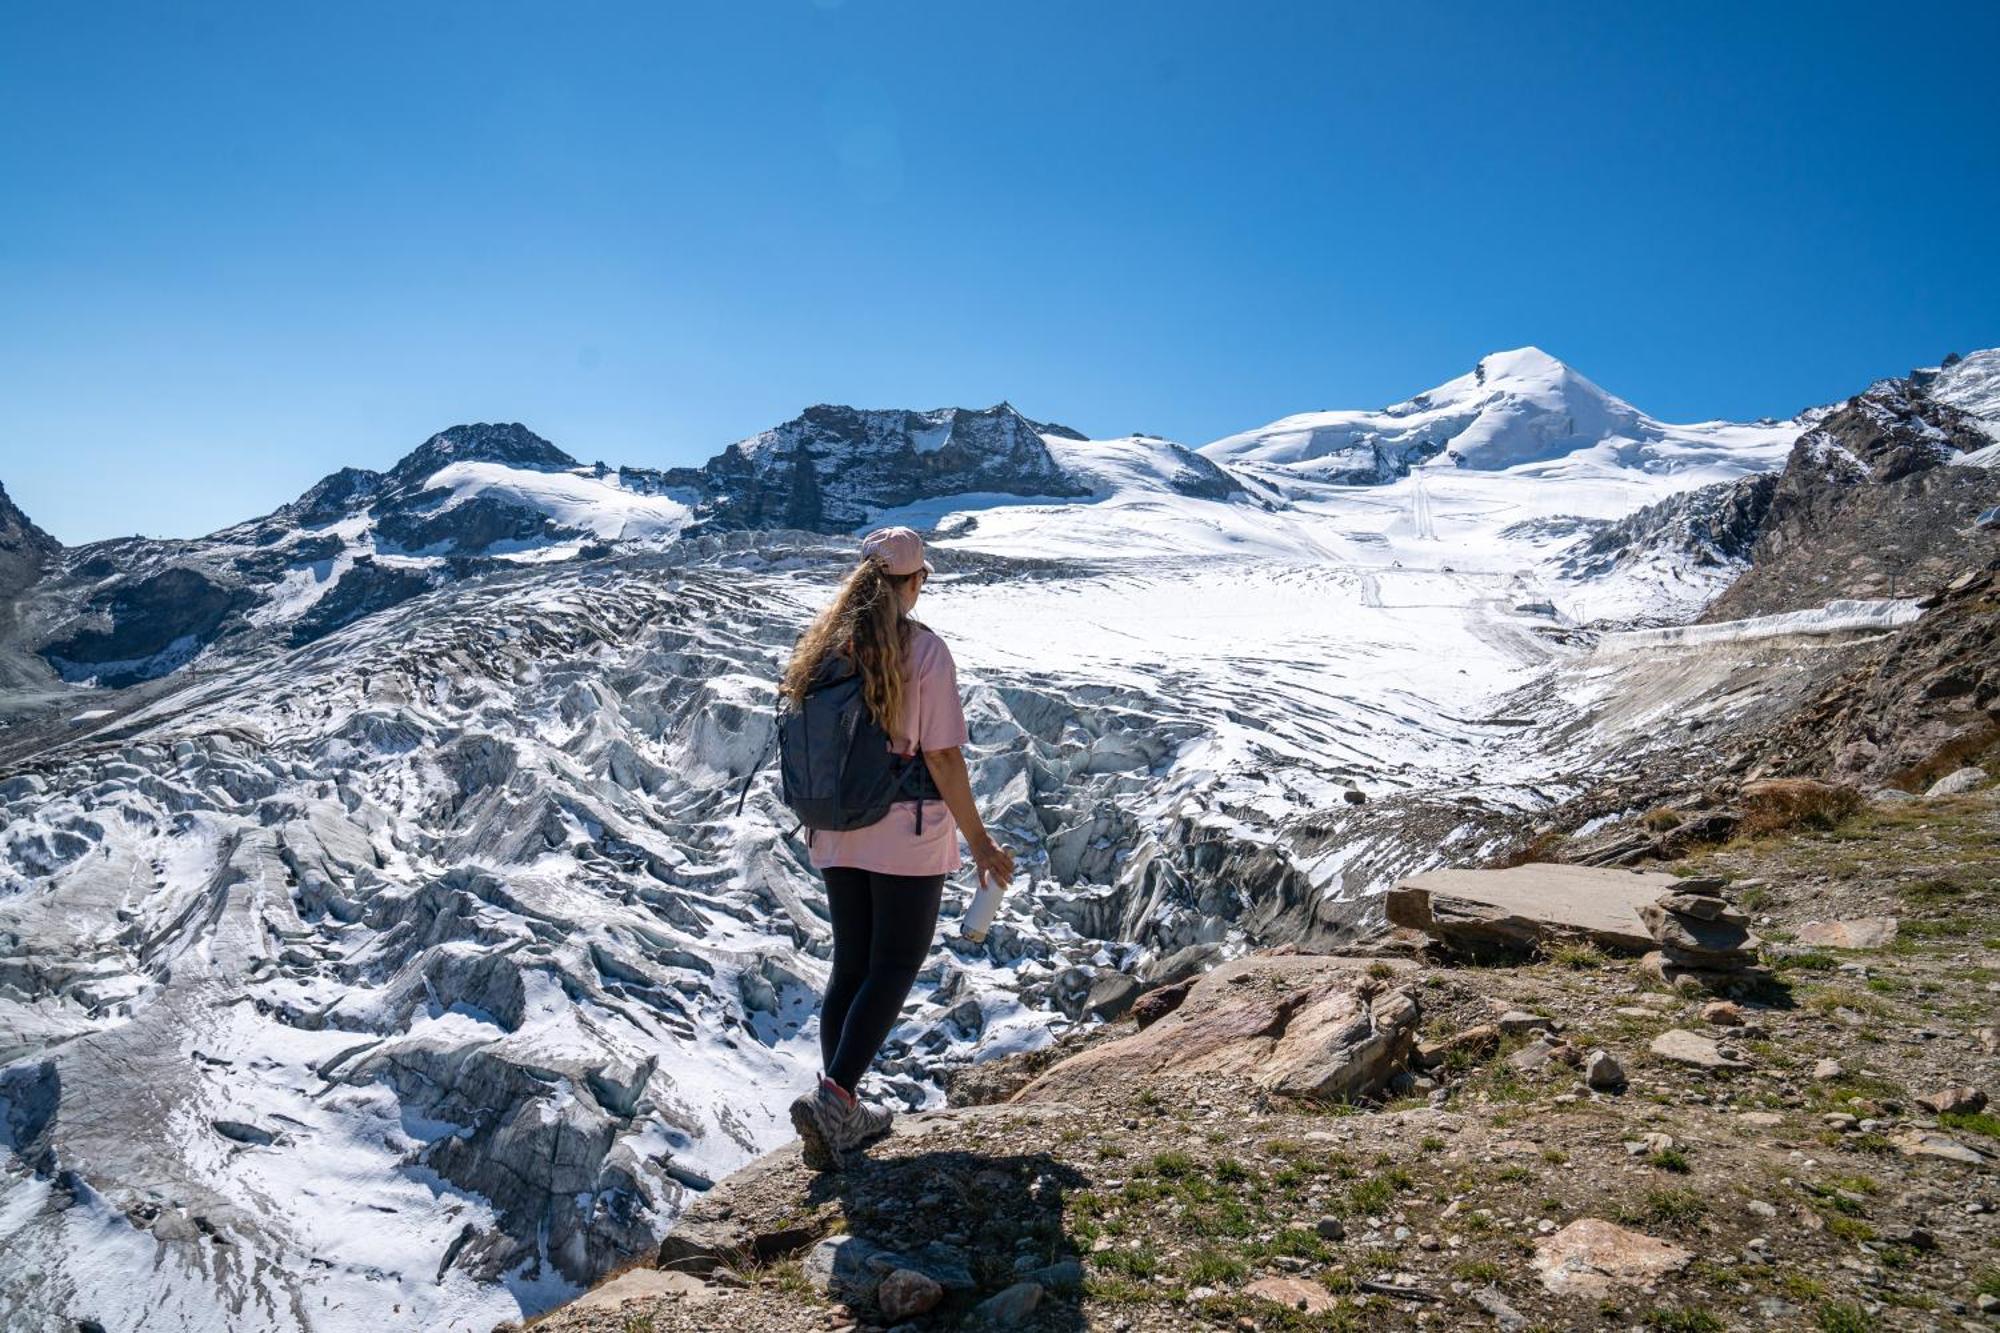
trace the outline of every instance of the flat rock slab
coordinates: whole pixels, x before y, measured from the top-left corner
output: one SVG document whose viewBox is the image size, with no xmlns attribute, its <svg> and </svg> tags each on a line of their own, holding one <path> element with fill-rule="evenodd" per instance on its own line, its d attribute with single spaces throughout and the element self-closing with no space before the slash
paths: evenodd
<svg viewBox="0 0 2000 1333">
<path fill-rule="evenodd" d="M 639 1299 L 673 1299 L 695 1302 L 714 1300 L 720 1295 L 719 1290 L 688 1273 L 641 1267 L 631 1269 L 608 1280 L 584 1294 L 569 1305 L 568 1309 L 615 1312 L 627 1301 Z"/>
<path fill-rule="evenodd" d="M 1891 945 L 1897 936 L 1898 918 L 1880 917 L 1840 921 L 1810 921 L 1801 926 L 1797 935 L 1797 942 L 1804 945 L 1849 949 L 1880 949 Z"/>
<path fill-rule="evenodd" d="M 1500 870 L 1444 870 L 1427 872 L 1404 879 L 1387 893 L 1386 910 L 1391 924 L 1418 929 L 1438 940 L 1474 952 L 1525 953 L 1544 943 L 1566 938 L 1582 938 L 1610 951 L 1641 954 L 1655 947 L 1653 938 L 1639 911 L 1675 889 L 1679 881 L 1670 874 L 1547 863 L 1532 863 Z"/>
<path fill-rule="evenodd" d="M 1374 1094 L 1400 1066 L 1413 1046 L 1419 1018 L 1418 1005 L 1407 990 L 1390 990 L 1367 999 L 1362 988 L 1379 991 L 1385 983 L 1366 975 L 1386 962 L 1393 973 L 1411 970 L 1409 962 L 1306 955 L 1257 955 L 1234 960 L 1200 978 L 1178 1010 L 1131 1036 L 1100 1043 L 1050 1067 L 1015 1095 L 1009 1105 L 1137 1096 L 1166 1078 L 1219 1076 L 1241 1078 L 1280 1096 L 1342 1101 Z"/>
<path fill-rule="evenodd" d="M 1968 1145 L 1940 1134 L 1921 1130 L 1915 1130 L 1897 1136 L 1890 1141 L 1905 1156 L 1930 1158 L 1978 1167 L 1986 1167 L 1994 1164 L 1992 1160 Z"/>
<path fill-rule="evenodd" d="M 1646 1286 L 1687 1266 L 1693 1255 L 1686 1249 L 1598 1218 L 1583 1218 L 1535 1242 L 1534 1266 L 1545 1288 L 1553 1293 L 1599 1300 L 1609 1295 L 1613 1285 Z"/>
<path fill-rule="evenodd" d="M 1682 1029 L 1673 1029 L 1659 1035 L 1650 1044 L 1651 1052 L 1663 1059 L 1701 1068 L 1741 1070 L 1749 1067 L 1746 1062 L 1724 1055 L 1716 1042 L 1700 1034 Z"/>
<path fill-rule="evenodd" d="M 1339 1302 L 1324 1286 L 1300 1278 L 1273 1276 L 1254 1281 L 1243 1289 L 1247 1295 L 1310 1314 L 1317 1314 L 1335 1309 Z"/>
</svg>

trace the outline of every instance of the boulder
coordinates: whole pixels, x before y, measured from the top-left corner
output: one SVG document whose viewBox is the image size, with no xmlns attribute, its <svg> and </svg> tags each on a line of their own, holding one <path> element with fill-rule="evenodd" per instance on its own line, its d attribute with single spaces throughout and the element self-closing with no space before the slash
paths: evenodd
<svg viewBox="0 0 2000 1333">
<path fill-rule="evenodd" d="M 1935 1115 L 1958 1114 L 1972 1114 L 1983 1110 L 1988 1101 L 1987 1094 L 1972 1085 L 1945 1088 L 1916 1099 L 1917 1105 Z"/>
<path fill-rule="evenodd" d="M 1936 798 L 1961 794 L 1975 789 L 1985 781 L 1987 776 L 1981 768 L 1967 766 L 1957 769 L 1934 782 L 1924 793 L 1926 798 Z"/>
<path fill-rule="evenodd" d="M 971 1313 L 971 1321 L 976 1327 L 981 1321 L 990 1326 L 1005 1327 L 1017 1325 L 1030 1317 L 1039 1305 L 1044 1293 L 1041 1285 L 1032 1281 L 1024 1281 L 1009 1286 L 978 1304 Z"/>
<path fill-rule="evenodd" d="M 1614 1285 L 1647 1286 L 1686 1267 L 1694 1256 L 1686 1249 L 1598 1218 L 1583 1218 L 1535 1242 L 1534 1267 L 1544 1287 L 1552 1293 L 1601 1300 L 1609 1296 Z"/>
<path fill-rule="evenodd" d="M 876 1301 L 884 1316 L 894 1324 L 924 1315 L 936 1307 L 943 1299 L 943 1288 L 930 1277 L 913 1269 L 900 1268 L 892 1271 L 881 1281 L 876 1290 Z"/>
<path fill-rule="evenodd" d="M 1626 1086 L 1626 1076 L 1621 1064 L 1605 1050 L 1599 1049 L 1591 1052 L 1585 1063 L 1585 1082 L 1591 1089 L 1599 1091 L 1616 1091 Z"/>
<path fill-rule="evenodd" d="M 815 1290 L 834 1300 L 851 1304 L 863 1304 L 873 1300 L 885 1274 L 870 1260 L 889 1254 L 881 1247 L 859 1235 L 844 1234 L 826 1237 L 809 1250 L 802 1261 L 803 1274 Z"/>
<path fill-rule="evenodd" d="M 1121 1017 L 1131 1008 L 1141 991 L 1141 985 L 1136 979 L 1122 972 L 1106 972 L 1099 975 L 1092 983 L 1083 1007 L 1083 1014 L 1109 1022 Z"/>
<path fill-rule="evenodd" d="M 1374 1096 L 1408 1060 L 1420 1016 L 1412 991 L 1383 988 L 1366 970 L 1381 961 L 1301 955 L 1256 955 L 1232 961 L 1202 978 L 1177 1010 L 1134 1035 L 1098 1044 L 1052 1066 L 1014 1096 L 1013 1103 L 1061 1102 L 1093 1095 L 1121 1098 L 1136 1095 L 1171 1077 L 1237 1076 L 1275 1095 L 1338 1101 Z"/>
<path fill-rule="evenodd" d="M 1893 917 L 1879 917 L 1839 921 L 1808 921 L 1798 930 L 1797 943 L 1804 945 L 1845 949 L 1882 949 L 1894 942 L 1898 928 L 1898 919 Z"/>
<path fill-rule="evenodd" d="M 1500 870 L 1441 870 L 1415 875 L 1401 881 L 1386 895 L 1386 911 L 1391 924 L 1417 929 L 1453 949 L 1472 955 L 1520 955 L 1561 939 L 1582 939 L 1611 951 L 1637 953 L 1652 947 L 1652 936 L 1637 913 L 1680 883 L 1668 874 L 1548 863 L 1532 863 Z"/>
</svg>

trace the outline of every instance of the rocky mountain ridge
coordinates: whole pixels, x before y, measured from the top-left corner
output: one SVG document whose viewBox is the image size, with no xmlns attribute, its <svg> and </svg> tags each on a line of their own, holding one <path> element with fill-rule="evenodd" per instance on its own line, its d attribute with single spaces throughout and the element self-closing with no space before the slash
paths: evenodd
<svg viewBox="0 0 2000 1333">
<path fill-rule="evenodd" d="M 284 522 L 251 522 L 205 543 L 104 544 L 60 557 L 17 604 L 39 626 L 81 593 L 108 622 L 67 628 L 133 639 L 85 642 L 98 684 L 64 686 L 0 735 L 0 992 L 10 1153 L 0 1174 L 10 1260 L 36 1280 L 0 1296 L 0 1322 L 89 1317 L 109 1329 L 263 1327 L 336 1306 L 353 1329 L 404 1317 L 481 1333 L 503 1314 L 544 1308 L 649 1246 L 711 1181 L 787 1136 L 782 1105 L 815 1058 L 810 1002 L 826 966 L 825 910 L 765 774 L 739 817 L 734 796 L 767 742 L 771 682 L 789 641 L 852 553 L 845 535 L 699 525 L 706 495 L 661 475 L 574 465 L 529 431 L 501 426 L 446 433 L 423 474 L 335 473 Z M 1801 632 L 1749 622 L 1704 639 L 1661 629 L 1629 641 L 1566 616 L 1565 601 L 1642 564 L 1732 578 L 1745 535 L 1729 504 L 1696 497 L 1630 524 L 1605 571 L 1559 569 L 1570 546 L 1708 478 L 1593 463 L 1585 483 L 1540 470 L 1425 469 L 1357 492 L 1263 469 L 1232 490 L 1156 438 L 1091 441 L 1037 428 L 1043 451 L 1087 495 L 941 495 L 885 512 L 940 527 L 923 614 L 959 655 L 976 793 L 1027 871 L 984 947 L 937 947 L 870 1087 L 908 1109 L 937 1106 L 956 1077 L 1102 1021 L 1253 949 L 1345 949 L 1380 926 L 1382 889 L 1417 869 L 1491 859 L 1621 771 L 1686 776 L 1852 667 L 1891 622 L 1869 612 Z M 483 498 L 569 531 L 465 553 L 378 539 L 380 514 L 427 525 Z M 181 605 L 213 615 L 187 666 L 111 687 L 103 664 L 187 634 Z M 1976 621 L 1977 599 L 1894 679 L 1928 685 Z M 350 592 L 379 577 L 420 583 L 378 605 Z M 1588 521 L 1506 536 L 1521 512 Z M 914 448 L 908 420 L 882 425 L 889 456 Z M 1975 677 L 1955 723 L 1992 703 Z M 796 495 L 778 468 L 765 516 Z"/>
</svg>

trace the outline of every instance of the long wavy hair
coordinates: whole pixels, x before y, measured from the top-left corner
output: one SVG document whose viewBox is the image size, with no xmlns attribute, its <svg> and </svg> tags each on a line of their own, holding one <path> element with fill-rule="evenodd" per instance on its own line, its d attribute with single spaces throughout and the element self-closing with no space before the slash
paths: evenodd
<svg viewBox="0 0 2000 1333">
<path fill-rule="evenodd" d="M 835 598 L 799 638 L 780 685 L 780 695 L 798 705 L 828 653 L 848 652 L 862 676 L 864 700 L 874 720 L 895 740 L 902 723 L 906 686 L 907 647 L 913 622 L 902 610 L 902 589 L 915 574 L 894 577 L 877 558 L 864 558 L 844 581 Z"/>
</svg>

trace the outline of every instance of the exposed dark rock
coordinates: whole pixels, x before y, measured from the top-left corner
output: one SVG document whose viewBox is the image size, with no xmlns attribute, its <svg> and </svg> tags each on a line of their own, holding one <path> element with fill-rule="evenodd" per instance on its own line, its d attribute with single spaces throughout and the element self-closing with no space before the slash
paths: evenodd
<svg viewBox="0 0 2000 1333">
<path fill-rule="evenodd" d="M 1004 403 L 983 411 L 949 408 L 929 412 L 875 411 L 820 404 L 781 426 L 733 445 L 698 469 L 673 469 L 660 474 L 663 485 L 690 487 L 705 497 L 697 516 L 706 529 L 789 527 L 822 532 L 848 531 L 867 521 L 872 510 L 968 491 L 1075 497 L 1090 494 L 1090 488 L 1067 476 L 1049 453 L 1035 424 Z"/>
<path fill-rule="evenodd" d="M 189 568 L 171 567 L 144 579 L 115 585 L 88 603 L 86 626 L 46 645 L 41 653 L 68 680 L 96 679 L 102 684 L 115 687 L 149 679 L 184 664 L 222 632 L 231 617 L 255 604 L 257 596 L 242 587 L 227 587 Z"/>
<path fill-rule="evenodd" d="M 1971 524 L 1994 499 L 1993 473 L 1984 468 L 1951 466 L 1951 460 L 1992 443 L 1969 414 L 1938 400 L 1911 380 L 1883 380 L 1835 410 L 1798 440 L 1774 488 L 1747 570 L 1702 616 L 1708 622 L 1815 607 L 1837 598 L 1910 596 L 2000 553 L 2000 535 L 1976 533 Z"/>
<path fill-rule="evenodd" d="M 293 624 L 290 635 L 292 644 L 308 643 L 365 616 L 415 597 L 437 586 L 439 579 L 427 571 L 358 560 L 322 598 Z"/>
</svg>

